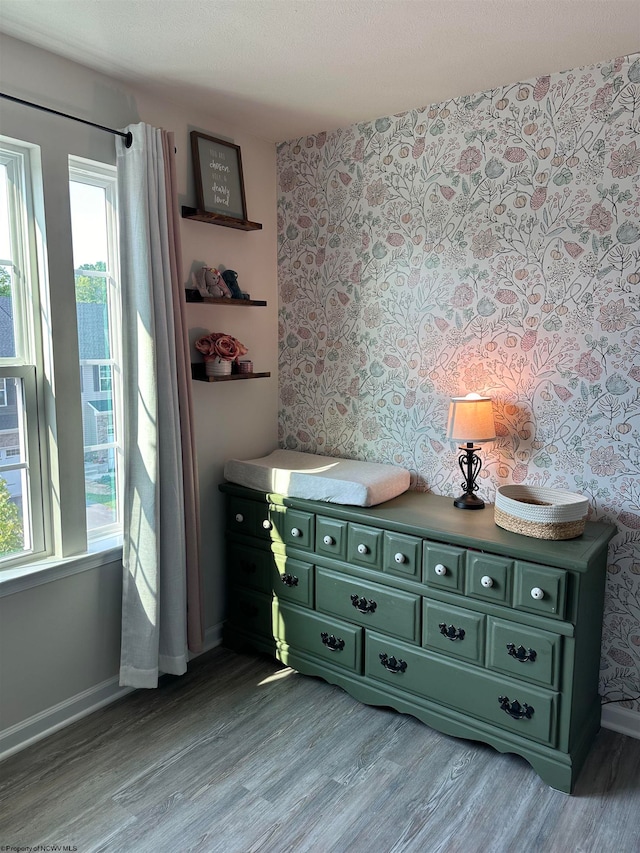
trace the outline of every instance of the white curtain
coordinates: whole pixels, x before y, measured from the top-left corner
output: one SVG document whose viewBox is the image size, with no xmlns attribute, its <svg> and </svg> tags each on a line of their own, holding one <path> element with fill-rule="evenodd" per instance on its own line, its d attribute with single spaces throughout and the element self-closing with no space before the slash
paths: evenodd
<svg viewBox="0 0 640 853">
<path fill-rule="evenodd" d="M 175 205 L 171 183 L 173 148 L 172 135 L 142 123 L 125 128 L 133 134 L 133 145 L 128 149 L 117 139 L 124 364 L 125 454 L 122 635 L 120 685 L 155 688 L 159 672 L 180 675 L 186 671 L 188 656 L 187 625 L 187 551 L 198 544 L 187 540 L 189 521 L 185 522 L 185 489 L 178 376 L 185 376 L 184 353 L 176 344 L 176 329 L 181 333 L 181 317 L 176 317 L 177 235 L 171 212 Z M 186 481 L 193 486 L 193 471 L 187 471 Z"/>
</svg>

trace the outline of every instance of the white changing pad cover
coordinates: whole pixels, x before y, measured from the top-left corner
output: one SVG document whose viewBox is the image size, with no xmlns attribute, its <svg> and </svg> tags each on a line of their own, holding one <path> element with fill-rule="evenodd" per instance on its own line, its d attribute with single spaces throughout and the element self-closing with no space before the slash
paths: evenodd
<svg viewBox="0 0 640 853">
<path fill-rule="evenodd" d="M 272 492 L 285 496 L 357 506 L 373 506 L 391 499 L 406 491 L 410 484 L 410 472 L 394 465 L 345 459 L 287 450 L 277 450 L 264 457 L 249 460 L 230 459 L 226 464 L 224 470 L 225 479 L 233 483 L 266 492 Z"/>
</svg>

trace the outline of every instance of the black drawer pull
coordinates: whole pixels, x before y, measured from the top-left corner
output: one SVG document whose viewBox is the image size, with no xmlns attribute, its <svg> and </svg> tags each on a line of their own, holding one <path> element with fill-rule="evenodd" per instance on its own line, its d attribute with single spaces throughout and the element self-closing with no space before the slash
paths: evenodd
<svg viewBox="0 0 640 853">
<path fill-rule="evenodd" d="M 343 650 L 345 645 L 345 641 L 341 638 L 337 638 L 332 634 L 330 635 L 326 632 L 321 632 L 321 638 L 322 642 L 330 651 L 334 651 L 338 652 Z"/>
<path fill-rule="evenodd" d="M 365 597 L 361 597 L 356 594 L 350 596 L 353 607 L 363 614 L 370 613 L 374 613 L 377 607 L 377 603 L 373 599 L 367 600 Z"/>
<path fill-rule="evenodd" d="M 536 651 L 531 648 L 527 650 L 521 644 L 517 649 L 513 643 L 508 643 L 506 646 L 508 654 L 520 662 L 528 662 L 526 661 L 535 662 L 537 655 Z"/>
<path fill-rule="evenodd" d="M 386 653 L 380 653 L 379 656 L 382 667 L 383 666 L 390 672 L 394 674 L 404 673 L 407 668 L 407 664 L 403 659 L 398 659 L 394 656 L 389 657 Z"/>
<path fill-rule="evenodd" d="M 293 587 L 298 585 L 299 581 L 298 577 L 294 575 L 288 573 L 281 576 L 282 583 L 289 587 Z"/>
<path fill-rule="evenodd" d="M 511 716 L 512 718 L 517 720 L 525 718 L 530 720 L 534 713 L 534 708 L 525 703 L 522 705 L 516 700 L 510 702 L 509 698 L 505 696 L 498 697 L 498 699 L 501 709 Z"/>
<path fill-rule="evenodd" d="M 451 624 L 447 627 L 446 623 L 439 623 L 440 632 L 443 636 L 452 641 L 463 640 L 465 636 L 465 631 L 461 628 L 457 628 Z"/>
</svg>

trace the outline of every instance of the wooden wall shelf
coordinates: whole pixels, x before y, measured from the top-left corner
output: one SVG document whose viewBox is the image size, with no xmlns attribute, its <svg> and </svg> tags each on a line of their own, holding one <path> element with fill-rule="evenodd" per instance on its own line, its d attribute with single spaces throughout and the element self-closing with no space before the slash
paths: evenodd
<svg viewBox="0 0 640 853">
<path fill-rule="evenodd" d="M 186 206 L 182 206 L 182 218 L 233 228 L 237 230 L 250 231 L 261 230 L 263 226 L 259 223 L 227 216 L 221 214 L 213 213 Z"/>
<path fill-rule="evenodd" d="M 205 363 L 192 363 L 192 379 L 195 380 L 209 382 L 217 382 L 241 380 L 270 377 L 271 372 L 236 373 L 220 376 L 207 376 L 205 372 Z"/>
<path fill-rule="evenodd" d="M 204 297 L 201 304 L 229 305 L 240 306 L 266 306 L 267 302 L 264 300 L 258 300 L 244 299 L 220 297 L 221 298 L 211 297 Z"/>
</svg>

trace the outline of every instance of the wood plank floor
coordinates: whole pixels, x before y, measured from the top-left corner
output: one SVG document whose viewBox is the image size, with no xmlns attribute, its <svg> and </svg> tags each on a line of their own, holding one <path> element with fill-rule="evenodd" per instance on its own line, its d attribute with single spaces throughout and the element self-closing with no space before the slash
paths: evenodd
<svg viewBox="0 0 640 853">
<path fill-rule="evenodd" d="M 359 704 L 343 691 L 320 680 L 301 676 L 266 658 L 217 649 L 193 662 L 184 678 L 164 678 L 158 691 L 139 691 L 0 763 L 0 845 L 74 845 L 80 853 L 185 853 L 192 850 L 207 853 L 398 853 L 402 851 L 441 853 L 640 853 L 640 741 L 602 729 L 571 798 L 547 787 L 522 758 L 496 753 L 491 747 L 441 735 L 408 716 Z"/>
</svg>

